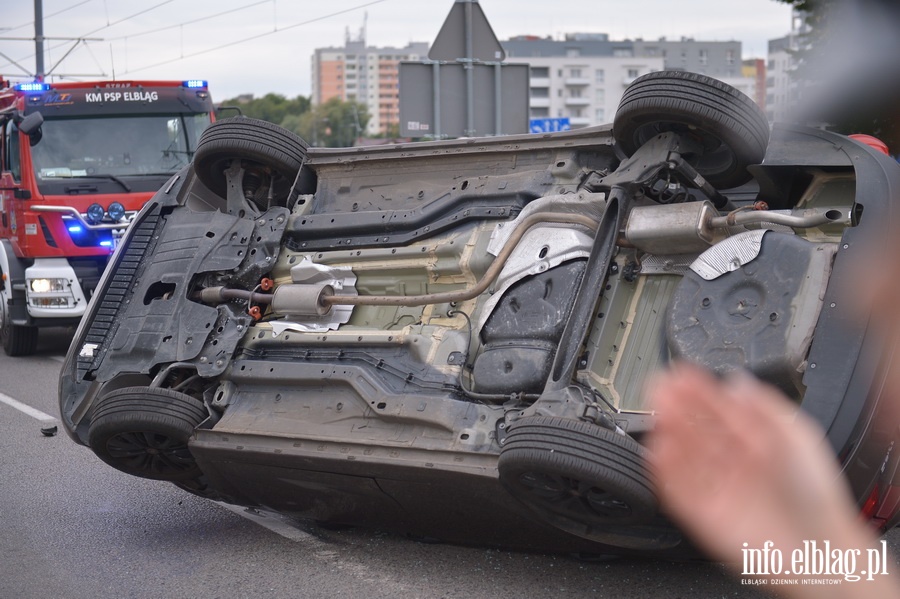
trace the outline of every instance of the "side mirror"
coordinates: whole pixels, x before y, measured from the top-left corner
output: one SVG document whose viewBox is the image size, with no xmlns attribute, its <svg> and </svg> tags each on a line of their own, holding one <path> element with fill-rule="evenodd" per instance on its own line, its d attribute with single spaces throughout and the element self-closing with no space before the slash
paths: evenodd
<svg viewBox="0 0 900 599">
<path fill-rule="evenodd" d="M 222 116 L 225 113 L 229 111 L 234 111 L 239 116 L 243 116 L 243 113 L 240 107 L 236 106 L 218 106 L 215 110 L 215 114 L 216 118 L 227 118 Z"/>
<path fill-rule="evenodd" d="M 42 131 L 41 127 L 44 121 L 42 114 L 39 112 L 34 112 L 23 118 L 17 123 L 19 130 L 28 135 L 31 146 L 35 146 L 42 138 Z"/>
</svg>

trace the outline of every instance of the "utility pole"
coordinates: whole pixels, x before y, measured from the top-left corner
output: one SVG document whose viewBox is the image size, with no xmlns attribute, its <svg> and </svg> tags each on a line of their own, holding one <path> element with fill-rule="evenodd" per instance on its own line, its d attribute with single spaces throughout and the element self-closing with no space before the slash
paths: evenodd
<svg viewBox="0 0 900 599">
<path fill-rule="evenodd" d="M 42 7 L 42 0 L 34 0 L 34 7 L 35 53 L 36 67 L 35 76 L 37 80 L 42 81 L 45 75 L 44 56 L 44 52 L 43 48 L 44 44 Z"/>
</svg>

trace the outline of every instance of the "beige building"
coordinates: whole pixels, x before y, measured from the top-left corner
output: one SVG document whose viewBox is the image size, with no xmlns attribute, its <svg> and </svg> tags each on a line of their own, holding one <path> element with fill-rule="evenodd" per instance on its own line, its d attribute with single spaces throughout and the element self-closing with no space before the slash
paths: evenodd
<svg viewBox="0 0 900 599">
<path fill-rule="evenodd" d="M 423 42 L 413 42 L 402 48 L 367 46 L 364 41 L 347 41 L 343 47 L 315 49 L 312 59 L 312 104 L 319 104 L 335 97 L 345 101 L 355 101 L 366 105 L 370 118 L 365 134 L 372 135 L 389 133 L 391 127 L 399 124 L 399 62 L 404 61 L 418 61 L 427 58 L 428 44 Z"/>
</svg>

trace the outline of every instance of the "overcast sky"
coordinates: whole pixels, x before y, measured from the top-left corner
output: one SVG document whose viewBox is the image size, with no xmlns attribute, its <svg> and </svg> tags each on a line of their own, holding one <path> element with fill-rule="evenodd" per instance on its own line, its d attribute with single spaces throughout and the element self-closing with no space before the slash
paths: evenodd
<svg viewBox="0 0 900 599">
<path fill-rule="evenodd" d="M 411 41 L 432 42 L 454 2 L 450 0 L 52 0 L 44 0 L 44 36 L 60 38 L 103 38 L 78 44 L 53 72 L 71 79 L 107 78 L 128 79 L 176 79 L 200 78 L 208 80 L 215 99 L 224 99 L 243 93 L 263 94 L 274 91 L 291 97 L 310 93 L 310 59 L 315 47 L 342 46 L 347 28 L 356 37 L 366 20 L 369 45 L 402 46 Z M 614 39 L 641 37 L 645 39 L 692 37 L 703 40 L 742 40 L 744 57 L 766 57 L 766 40 L 787 34 L 791 24 L 789 7 L 773 0 L 481 0 L 480 4 L 499 39 L 522 34 L 559 37 L 568 32 L 602 32 Z M 35 66 L 33 41 L 0 40 L 0 74 L 15 80 L 27 78 L 9 59 L 33 73 Z M 4 0 L 0 37 L 30 37 L 34 36 L 32 0 Z M 72 48 L 73 42 L 54 40 L 47 42 L 46 69 L 50 69 Z"/>
</svg>

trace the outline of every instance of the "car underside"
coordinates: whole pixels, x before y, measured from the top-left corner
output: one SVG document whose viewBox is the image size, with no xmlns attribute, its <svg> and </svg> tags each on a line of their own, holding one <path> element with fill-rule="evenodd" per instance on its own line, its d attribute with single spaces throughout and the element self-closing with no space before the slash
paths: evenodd
<svg viewBox="0 0 900 599">
<path fill-rule="evenodd" d="M 880 395 L 885 347 L 868 323 L 851 319 L 841 287 L 867 251 L 882 247 L 894 218 L 890 201 L 900 184 L 897 164 L 847 137 L 793 126 L 770 127 L 750 100 L 720 83 L 688 73 L 653 73 L 628 88 L 614 126 L 548 134 L 414 143 L 371 148 L 308 149 L 301 139 L 273 125 L 240 117 L 217 122 L 203 134 L 193 164 L 171 179 L 138 215 L 107 270 L 73 343 L 60 382 L 61 413 L 70 436 L 125 473 L 168 481 L 204 496 L 329 523 L 372 526 L 450 542 L 548 550 L 686 556 L 694 552 L 660 510 L 640 444 L 655 422 L 642 390 L 647 377 L 673 360 L 693 361 L 721 373 L 741 367 L 778 387 L 821 423 L 861 504 L 875 493 L 880 527 L 897 524 L 897 427 Z"/>
</svg>

